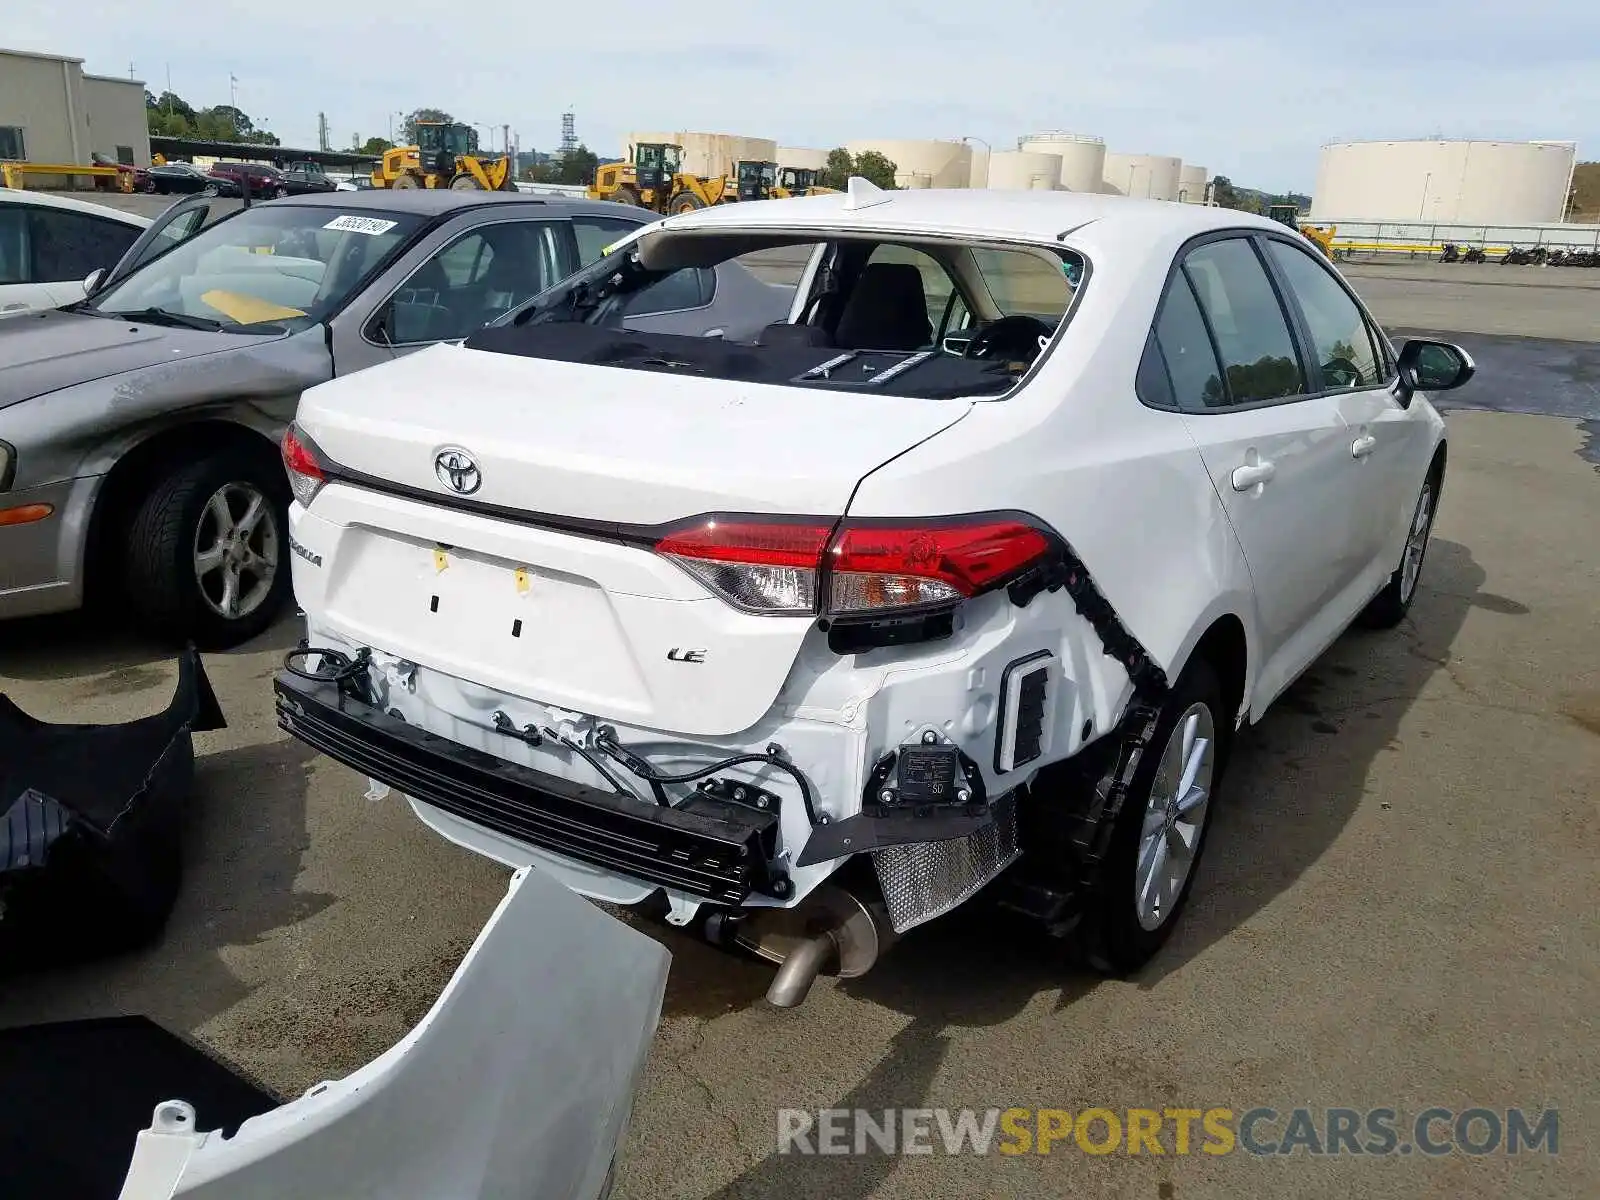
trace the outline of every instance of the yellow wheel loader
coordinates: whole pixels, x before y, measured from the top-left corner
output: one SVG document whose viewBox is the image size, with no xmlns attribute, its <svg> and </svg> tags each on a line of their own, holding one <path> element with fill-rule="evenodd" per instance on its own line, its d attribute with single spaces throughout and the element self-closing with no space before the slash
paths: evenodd
<svg viewBox="0 0 1600 1200">
<path fill-rule="evenodd" d="M 721 203 L 770 198 L 775 192 L 777 163 L 742 160 L 736 164 L 736 176 L 703 177 L 681 171 L 682 146 L 665 143 L 640 143 L 634 147 L 633 161 L 600 166 L 586 195 L 591 199 L 613 201 L 645 208 L 661 214 L 677 214 Z"/>
<path fill-rule="evenodd" d="M 1336 231 L 1336 225 L 1325 228 L 1314 225 L 1300 223 L 1300 215 L 1298 207 L 1294 205 L 1274 205 L 1269 207 L 1267 217 L 1296 230 L 1313 242 L 1331 262 L 1334 257 L 1332 242 Z"/>
<path fill-rule="evenodd" d="M 838 194 L 841 190 L 817 184 L 819 172 L 813 169 L 786 167 L 780 167 L 777 184 L 772 193 L 774 198 L 786 198 L 832 194 Z"/>
<path fill-rule="evenodd" d="M 514 191 L 515 187 L 510 158 L 505 155 L 493 158 L 479 156 L 474 146 L 471 126 L 456 123 L 418 122 L 416 126 L 417 145 L 390 148 L 370 176 L 373 187 L 402 189 L 419 188 L 465 190 Z"/>
</svg>

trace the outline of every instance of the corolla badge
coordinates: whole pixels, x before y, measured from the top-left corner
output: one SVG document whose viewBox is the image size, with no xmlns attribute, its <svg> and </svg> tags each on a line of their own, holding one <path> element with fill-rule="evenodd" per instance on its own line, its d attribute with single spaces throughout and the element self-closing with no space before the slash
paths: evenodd
<svg viewBox="0 0 1600 1200">
<path fill-rule="evenodd" d="M 475 461 L 466 451 L 453 447 L 446 447 L 438 452 L 435 458 L 435 472 L 439 480 L 445 487 L 458 494 L 470 495 L 480 488 L 482 481 L 481 473 Z"/>
</svg>

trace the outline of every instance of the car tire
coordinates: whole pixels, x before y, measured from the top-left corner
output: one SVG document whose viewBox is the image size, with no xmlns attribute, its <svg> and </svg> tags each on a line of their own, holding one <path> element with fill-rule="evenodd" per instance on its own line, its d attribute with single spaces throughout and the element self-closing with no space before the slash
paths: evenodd
<svg viewBox="0 0 1600 1200">
<path fill-rule="evenodd" d="M 287 524 L 288 490 L 281 472 L 267 456 L 234 449 L 183 467 L 160 481 L 145 498 L 130 526 L 125 570 L 126 598 L 141 622 L 156 635 L 174 642 L 192 641 L 203 650 L 228 649 L 260 634 L 275 620 L 291 592 Z"/>
<path fill-rule="evenodd" d="M 201 195 L 208 197 L 216 197 L 221 193 L 217 184 L 209 184 L 201 189 Z"/>
<path fill-rule="evenodd" d="M 1442 483 L 1442 472 L 1435 466 L 1425 480 L 1414 509 L 1400 563 L 1383 588 L 1360 615 L 1360 623 L 1375 630 L 1396 627 L 1408 614 L 1414 599 L 1432 530 Z"/>
<path fill-rule="evenodd" d="M 1186 668 L 1163 703 L 1152 740 L 1139 761 L 1074 937 L 1078 954 L 1089 966 L 1107 975 L 1124 976 L 1142 969 L 1167 941 L 1186 906 L 1202 858 L 1227 757 L 1225 742 L 1232 728 L 1223 707 L 1223 691 L 1211 663 L 1199 658 Z M 1195 760 L 1187 798 L 1176 794 L 1190 764 L 1187 754 Z"/>
<path fill-rule="evenodd" d="M 289 193 L 289 189 L 285 186 L 279 185 L 273 189 L 273 198 L 280 199 L 288 197 Z"/>
</svg>

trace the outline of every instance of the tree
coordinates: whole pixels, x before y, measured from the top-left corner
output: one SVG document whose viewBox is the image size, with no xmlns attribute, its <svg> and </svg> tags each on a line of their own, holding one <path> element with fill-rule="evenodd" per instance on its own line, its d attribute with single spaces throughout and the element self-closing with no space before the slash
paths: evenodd
<svg viewBox="0 0 1600 1200">
<path fill-rule="evenodd" d="M 158 97 L 146 91 L 147 127 L 151 135 L 280 146 L 280 139 L 272 133 L 256 128 L 251 118 L 235 106 L 223 105 L 197 110 L 172 92 L 164 92 Z"/>
<path fill-rule="evenodd" d="M 854 157 L 853 173 L 866 179 L 878 187 L 891 190 L 897 187 L 895 179 L 898 165 L 876 150 L 867 150 Z"/>
<path fill-rule="evenodd" d="M 898 169 L 896 164 L 878 151 L 869 150 L 853 157 L 845 148 L 836 148 L 828 153 L 826 164 L 818 178 L 819 185 L 843 189 L 851 176 L 861 176 L 882 189 L 896 189 L 895 175 Z"/>
<path fill-rule="evenodd" d="M 392 148 L 392 144 L 385 138 L 375 136 L 369 138 L 363 143 L 356 147 L 357 152 L 366 155 L 380 156 Z"/>
<path fill-rule="evenodd" d="M 854 164 L 849 151 L 841 147 L 831 150 L 827 157 L 826 164 L 818 178 L 818 185 L 843 189 L 854 170 Z"/>
<path fill-rule="evenodd" d="M 429 123 L 454 123 L 454 118 L 446 111 L 436 108 L 419 108 L 406 115 L 401 128 L 402 144 L 417 145 L 417 126 L 418 122 Z M 476 138 L 474 130 L 473 142 Z"/>
<path fill-rule="evenodd" d="M 568 185 L 588 185 L 593 181 L 598 165 L 598 156 L 581 143 L 571 151 L 561 155 L 557 167 L 555 182 Z"/>
</svg>

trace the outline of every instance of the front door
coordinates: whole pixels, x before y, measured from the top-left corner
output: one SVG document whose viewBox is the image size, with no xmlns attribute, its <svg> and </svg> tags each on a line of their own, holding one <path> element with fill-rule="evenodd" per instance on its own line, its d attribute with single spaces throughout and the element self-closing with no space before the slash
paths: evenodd
<svg viewBox="0 0 1600 1200">
<path fill-rule="evenodd" d="M 1335 398 L 1313 395 L 1289 321 L 1251 239 L 1241 236 L 1209 240 L 1190 250 L 1172 280 L 1158 320 L 1157 338 L 1180 407 L 1237 537 L 1253 581 L 1260 663 L 1252 709 L 1258 713 L 1334 639 L 1348 621 L 1340 597 L 1349 584 L 1348 505 L 1352 480 L 1348 430 Z"/>
</svg>

